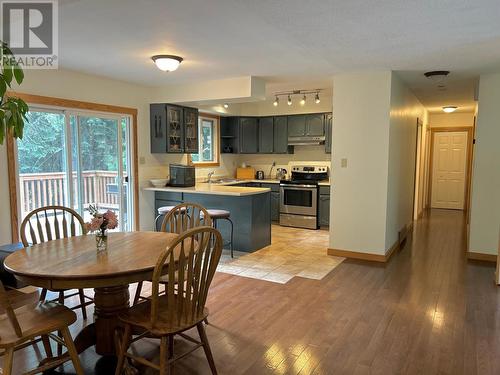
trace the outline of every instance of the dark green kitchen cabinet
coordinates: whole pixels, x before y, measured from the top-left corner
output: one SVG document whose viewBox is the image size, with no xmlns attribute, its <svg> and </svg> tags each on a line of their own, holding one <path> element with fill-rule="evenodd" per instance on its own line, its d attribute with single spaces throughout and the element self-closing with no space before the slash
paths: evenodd
<svg viewBox="0 0 500 375">
<path fill-rule="evenodd" d="M 165 153 L 167 149 L 166 134 L 166 109 L 165 104 L 150 104 L 150 141 L 151 153 Z"/>
<path fill-rule="evenodd" d="M 198 142 L 198 109 L 194 108 L 184 108 L 183 112 L 184 124 L 184 153 L 199 153 Z"/>
<path fill-rule="evenodd" d="M 288 136 L 291 137 L 297 137 L 304 136 L 306 133 L 306 116 L 304 115 L 293 115 L 287 117 L 288 121 Z"/>
<path fill-rule="evenodd" d="M 152 153 L 194 153 L 198 151 L 198 109 L 168 104 L 150 104 L 150 141 Z"/>
<path fill-rule="evenodd" d="M 275 222 L 279 222 L 280 210 L 280 193 L 278 192 L 271 192 L 271 220 Z"/>
<path fill-rule="evenodd" d="M 332 122 L 333 118 L 332 114 L 326 114 L 325 117 L 325 153 L 331 153 L 332 149 Z"/>
<path fill-rule="evenodd" d="M 274 153 L 284 154 L 289 152 L 288 147 L 288 124 L 286 116 L 275 116 L 274 119 L 274 126 L 273 145 L 273 149 Z"/>
<path fill-rule="evenodd" d="M 167 117 L 166 125 L 167 137 L 167 153 L 184 153 L 184 140 L 183 117 L 183 108 L 178 106 L 170 105 L 166 105 Z"/>
<path fill-rule="evenodd" d="M 273 153 L 274 146 L 273 142 L 274 136 L 274 117 L 261 117 L 258 121 L 258 130 L 259 138 L 258 153 L 266 153 L 268 154 Z"/>
<path fill-rule="evenodd" d="M 239 123 L 240 127 L 240 153 L 247 154 L 251 154 L 258 153 L 258 118 L 254 117 L 240 117 Z"/>
<path fill-rule="evenodd" d="M 325 119 L 324 114 L 308 114 L 305 118 L 305 134 L 309 136 L 325 136 Z"/>
<path fill-rule="evenodd" d="M 329 227 L 330 205 L 330 187 L 326 186 L 320 186 L 320 192 L 318 205 L 319 207 L 319 225 L 322 227 Z"/>
</svg>

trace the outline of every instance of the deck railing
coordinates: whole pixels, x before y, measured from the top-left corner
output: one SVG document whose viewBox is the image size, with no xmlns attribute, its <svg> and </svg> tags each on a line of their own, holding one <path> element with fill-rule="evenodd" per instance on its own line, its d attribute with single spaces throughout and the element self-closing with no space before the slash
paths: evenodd
<svg viewBox="0 0 500 375">
<path fill-rule="evenodd" d="M 67 189 L 67 180 L 65 172 L 53 172 L 51 173 L 25 173 L 19 175 L 20 200 L 21 204 L 22 217 L 36 208 L 49 205 L 60 205 L 70 207 L 74 207 L 68 202 Z M 82 173 L 83 179 L 83 204 L 85 208 L 90 204 L 97 204 L 99 208 L 107 208 L 114 209 L 118 208 L 118 195 L 116 192 L 116 182 L 117 172 L 101 171 L 85 171 Z M 74 172 L 72 180 L 75 199 L 78 191 L 77 186 L 77 176 Z"/>
</svg>

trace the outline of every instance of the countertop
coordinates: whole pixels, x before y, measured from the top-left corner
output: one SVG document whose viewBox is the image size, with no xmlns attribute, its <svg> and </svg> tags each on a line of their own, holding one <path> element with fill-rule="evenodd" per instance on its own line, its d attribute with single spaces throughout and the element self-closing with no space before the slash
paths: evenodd
<svg viewBox="0 0 500 375">
<path fill-rule="evenodd" d="M 246 196 L 266 193 L 271 191 L 269 188 L 247 187 L 230 186 L 232 183 L 220 183 L 216 184 L 212 183 L 198 183 L 193 187 L 172 187 L 170 186 L 158 188 L 154 187 L 147 187 L 142 190 L 149 191 L 180 192 L 185 193 L 218 195 L 235 196 Z"/>
<path fill-rule="evenodd" d="M 254 179 L 250 180 L 241 180 L 237 182 L 228 183 L 225 185 L 232 185 L 240 183 L 250 182 L 261 183 L 266 183 L 279 184 L 280 182 L 280 180 L 274 179 L 265 179 L 263 180 Z M 330 186 L 330 181 L 322 181 L 317 184 L 320 186 Z"/>
</svg>

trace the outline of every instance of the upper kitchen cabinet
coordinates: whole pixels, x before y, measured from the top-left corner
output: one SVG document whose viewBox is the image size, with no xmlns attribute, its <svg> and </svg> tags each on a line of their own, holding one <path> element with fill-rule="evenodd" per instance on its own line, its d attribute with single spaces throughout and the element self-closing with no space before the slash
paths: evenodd
<svg viewBox="0 0 500 375">
<path fill-rule="evenodd" d="M 258 153 L 258 119 L 255 117 L 240 117 L 239 122 L 240 148 L 240 153 L 251 154 Z"/>
<path fill-rule="evenodd" d="M 325 136 L 325 119 L 324 114 L 309 114 L 305 116 L 305 135 L 310 136 Z"/>
<path fill-rule="evenodd" d="M 150 104 L 150 135 L 151 153 L 165 153 L 167 149 L 166 134 L 166 109 L 165 104 Z"/>
<path fill-rule="evenodd" d="M 331 113 L 325 115 L 325 153 L 331 153 L 332 147 L 332 124 L 333 116 Z"/>
<path fill-rule="evenodd" d="M 260 153 L 273 153 L 274 149 L 274 117 L 261 117 L 258 122 L 259 126 L 258 127 L 259 140 L 258 151 Z"/>
<path fill-rule="evenodd" d="M 221 153 L 239 153 L 239 121 L 238 117 L 220 117 L 220 135 L 221 149 Z"/>
<path fill-rule="evenodd" d="M 198 153 L 199 148 L 198 147 L 198 109 L 192 108 L 184 108 L 184 153 Z"/>
<path fill-rule="evenodd" d="M 306 116 L 304 115 L 293 115 L 287 117 L 288 121 L 288 136 L 291 137 L 298 137 L 306 135 Z"/>
<path fill-rule="evenodd" d="M 150 125 L 151 153 L 189 153 L 198 151 L 198 110 L 194 108 L 183 107 L 175 105 L 165 104 L 150 104 Z"/>
<path fill-rule="evenodd" d="M 273 149 L 274 153 L 280 153 L 284 154 L 289 152 L 288 139 L 288 124 L 286 116 L 274 116 L 274 120 Z"/>
</svg>

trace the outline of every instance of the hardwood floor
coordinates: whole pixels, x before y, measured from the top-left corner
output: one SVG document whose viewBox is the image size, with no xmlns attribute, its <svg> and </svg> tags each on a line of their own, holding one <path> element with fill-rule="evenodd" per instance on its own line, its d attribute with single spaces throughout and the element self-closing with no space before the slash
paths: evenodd
<svg viewBox="0 0 500 375">
<path fill-rule="evenodd" d="M 293 277 L 286 285 L 221 273 L 216 274 L 208 302 L 211 314 L 207 331 L 219 374 L 500 374 L 500 293 L 494 282 L 494 264 L 467 261 L 465 256 L 464 217 L 460 211 L 434 210 L 416 224 L 413 236 L 402 250 L 386 266 L 347 259 L 321 280 Z M 175 374 L 210 374 L 203 352 L 199 350 L 176 363 Z M 94 369 L 96 355 L 89 350 L 80 356 L 88 374 L 109 374 L 106 369 Z M 16 354 L 15 363 L 31 362 L 36 357 L 32 348 Z M 152 341 L 134 349 L 154 357 L 159 353 Z M 176 350 L 187 346 L 180 338 L 176 343 Z M 82 324 L 79 319 L 72 331 L 79 330 Z M 71 373 L 71 364 L 66 364 L 67 373 Z M 156 374 L 153 370 L 144 374 Z"/>
</svg>

